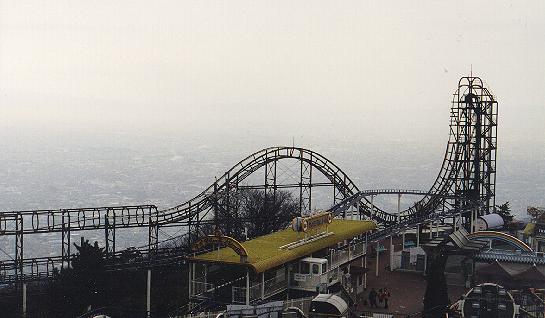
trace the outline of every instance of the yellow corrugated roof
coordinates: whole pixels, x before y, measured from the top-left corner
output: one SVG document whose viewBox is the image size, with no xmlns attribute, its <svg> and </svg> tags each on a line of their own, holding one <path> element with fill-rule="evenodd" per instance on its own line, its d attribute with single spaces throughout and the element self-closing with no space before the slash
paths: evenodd
<svg viewBox="0 0 545 318">
<path fill-rule="evenodd" d="M 523 231 L 524 235 L 529 236 L 534 234 L 535 228 L 535 223 L 528 223 Z"/>
<path fill-rule="evenodd" d="M 306 256 L 312 253 L 333 245 L 346 239 L 350 239 L 356 236 L 367 232 L 376 228 L 376 224 L 371 221 L 346 220 L 334 219 L 328 227 L 328 231 L 333 233 L 333 234 L 290 250 L 286 249 L 280 249 L 280 247 L 297 240 L 303 238 L 303 234 L 296 232 L 291 229 L 286 229 L 263 236 L 252 239 L 242 243 L 248 254 L 248 263 L 241 263 L 239 255 L 229 248 L 225 248 L 195 256 L 192 260 L 198 262 L 205 262 L 231 264 L 251 267 L 256 273 L 260 273 L 293 260 Z"/>
</svg>

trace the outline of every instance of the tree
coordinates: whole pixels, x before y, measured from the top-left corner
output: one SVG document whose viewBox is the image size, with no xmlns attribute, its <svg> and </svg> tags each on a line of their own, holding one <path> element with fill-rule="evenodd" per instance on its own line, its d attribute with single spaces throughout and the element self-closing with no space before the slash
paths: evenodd
<svg viewBox="0 0 545 318">
<path fill-rule="evenodd" d="M 224 195 L 218 198 L 215 211 L 216 215 L 215 220 L 219 229 L 224 235 L 228 235 L 240 240 L 262 236 L 284 228 L 298 215 L 298 206 L 290 192 L 278 190 L 274 193 L 266 193 L 265 191 L 256 189 L 246 189 L 242 190 L 229 192 L 229 195 Z M 209 224 L 200 227 L 200 231 L 199 235 L 211 234 L 215 232 L 216 224 Z"/>
<path fill-rule="evenodd" d="M 423 317 L 429 318 L 444 317 L 444 314 L 449 303 L 448 294 L 448 290 L 444 271 L 448 257 L 448 254 L 444 246 L 440 246 L 434 249 L 429 248 L 426 252 L 428 258 L 427 279 L 427 285 L 424 298 L 424 306 Z"/>
<path fill-rule="evenodd" d="M 63 268 L 57 275 L 57 281 L 52 287 L 53 301 L 51 305 L 53 306 L 52 311 L 58 317 L 71 317 L 76 316 L 85 311 L 89 305 L 93 308 L 104 305 L 107 298 L 106 291 L 106 275 L 104 253 L 104 249 L 99 247 L 96 241 L 92 246 L 87 239 L 85 242 L 82 238 L 81 245 L 74 244 L 77 250 L 77 252 L 71 264 L 71 268 Z"/>
<path fill-rule="evenodd" d="M 275 195 L 267 194 L 262 190 L 250 189 L 229 192 L 229 196 L 224 195 L 218 199 L 216 210 L 216 220 L 218 228 L 222 234 L 227 235 L 242 241 L 251 238 L 264 235 L 286 228 L 290 223 L 294 217 L 298 216 L 299 207 L 298 203 L 294 200 L 290 192 L 277 190 Z M 189 246 L 189 235 L 186 234 L 163 245 L 163 247 L 175 248 Z M 216 232 L 216 224 L 207 223 L 199 226 L 199 233 L 196 234 L 199 238 Z M 198 238 L 192 234 L 191 243 L 194 243 Z"/>
<path fill-rule="evenodd" d="M 496 205 L 496 213 L 500 215 L 503 219 L 505 224 L 511 223 L 513 219 L 513 215 L 511 215 L 511 209 L 509 203 L 509 201 L 506 202 L 500 205 Z"/>
<path fill-rule="evenodd" d="M 287 227 L 294 217 L 298 216 L 298 205 L 293 198 L 290 192 L 284 191 L 276 191 L 275 195 L 267 193 L 261 190 L 247 190 L 242 193 L 239 204 L 240 210 L 239 209 L 240 216 L 245 222 L 248 234 L 248 238 L 253 238 L 271 233 Z"/>
<path fill-rule="evenodd" d="M 83 287 L 82 296 L 86 297 L 90 306 L 95 307 L 102 304 L 103 299 L 105 299 L 105 292 L 104 281 L 106 273 L 105 268 L 104 248 L 100 248 L 96 240 L 92 246 L 88 240 L 84 241 L 83 240 L 80 246 L 74 244 L 78 252 L 72 263 L 72 268 L 75 276 L 79 281 L 80 286 Z"/>
</svg>

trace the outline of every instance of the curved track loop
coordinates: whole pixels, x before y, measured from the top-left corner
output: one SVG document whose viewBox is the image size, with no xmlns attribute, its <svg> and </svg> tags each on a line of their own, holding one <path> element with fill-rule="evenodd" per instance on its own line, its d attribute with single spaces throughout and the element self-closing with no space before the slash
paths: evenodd
<svg viewBox="0 0 545 318">
<path fill-rule="evenodd" d="M 157 221 L 159 225 L 171 223 L 195 217 L 200 212 L 212 206 L 216 197 L 220 196 L 229 187 L 235 187 L 252 173 L 272 162 L 287 159 L 293 159 L 302 160 L 319 171 L 335 186 L 337 191 L 342 194 L 345 199 L 350 198 L 361 192 L 352 180 L 334 163 L 322 155 L 309 149 L 294 147 L 271 147 L 259 151 L 243 159 L 222 176 L 213 184 L 194 198 L 180 205 L 167 209 L 158 211 Z M 383 194 L 404 194 L 425 195 L 429 193 L 418 190 L 383 189 L 366 191 L 366 195 L 360 196 L 358 206 L 361 213 L 384 225 L 396 223 L 398 213 L 389 213 L 371 204 L 367 197 L 372 194 L 376 195 Z M 351 205 L 356 205 L 355 201 L 351 201 Z"/>
<path fill-rule="evenodd" d="M 238 185 L 252 173 L 272 162 L 287 159 L 296 159 L 305 162 L 322 173 L 336 188 L 345 197 L 349 196 L 360 191 L 351 179 L 336 165 L 325 157 L 316 152 L 307 149 L 295 147 L 271 147 L 259 151 L 247 157 L 239 162 L 204 191 L 192 199 L 180 205 L 164 210 L 159 211 L 157 220 L 160 225 L 168 223 L 175 222 L 192 217 L 209 207 L 213 204 L 214 198 L 218 196 L 229 187 L 234 187 Z M 388 215 L 381 215 L 382 218 L 388 218 Z"/>
</svg>

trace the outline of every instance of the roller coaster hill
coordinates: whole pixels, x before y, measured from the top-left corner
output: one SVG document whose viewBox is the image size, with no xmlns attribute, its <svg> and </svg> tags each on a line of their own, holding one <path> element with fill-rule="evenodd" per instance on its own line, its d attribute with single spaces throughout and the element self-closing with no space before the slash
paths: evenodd
<svg viewBox="0 0 545 318">
<path fill-rule="evenodd" d="M 72 237 L 91 231 L 103 233 L 106 257 L 112 261 L 109 266 L 112 270 L 129 267 L 150 268 L 164 264 L 180 264 L 191 254 L 191 245 L 203 236 L 205 225 L 214 223 L 215 214 L 236 211 L 229 197 L 245 189 L 260 189 L 273 198 L 280 189 L 296 193 L 300 213 L 305 214 L 313 205 L 313 198 L 317 191 L 330 191 L 332 201 L 329 210 L 335 218 L 373 220 L 379 226 L 367 239 L 374 242 L 422 224 L 438 223 L 463 224 L 471 233 L 477 216 L 494 212 L 495 198 L 497 134 L 497 102 L 479 77 L 461 77 L 452 98 L 449 122 L 449 135 L 442 165 L 435 181 L 427 191 L 394 189 L 361 190 L 343 170 L 324 156 L 311 150 L 297 147 L 271 147 L 255 152 L 239 162 L 198 195 L 184 203 L 167 209 L 159 209 L 153 205 L 145 205 L 0 212 L 0 235 L 2 246 L 9 247 L 0 262 L 0 284 L 17 287 L 26 282 L 50 280 L 55 270 L 69 267 L 74 257 Z M 135 248 L 142 257 L 128 265 L 120 261 L 121 251 L 115 248 L 121 244 L 116 239 L 121 233 L 141 229 L 147 232 L 147 245 Z M 26 239 L 37 243 L 42 234 L 59 235 L 60 246 L 55 256 L 29 257 L 24 248 Z M 398 206 L 397 211 L 387 211 L 376 206 L 375 198 L 380 195 L 393 195 L 398 197 L 398 203 L 402 196 L 415 195 L 420 197 L 415 204 L 403 210 Z M 161 233 L 171 227 L 181 229 L 182 236 L 165 238 Z M 292 168 L 287 172 L 281 169 L 289 162 Z M 221 229 L 225 234 L 229 234 L 228 229 Z M 184 242 L 182 247 L 175 242 Z"/>
</svg>

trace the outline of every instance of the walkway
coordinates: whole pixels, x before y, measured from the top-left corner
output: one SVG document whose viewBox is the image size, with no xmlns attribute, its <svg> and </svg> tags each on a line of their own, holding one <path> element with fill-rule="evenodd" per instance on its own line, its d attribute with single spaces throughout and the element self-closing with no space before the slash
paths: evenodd
<svg viewBox="0 0 545 318">
<path fill-rule="evenodd" d="M 426 288 L 426 282 L 425 278 L 421 273 L 396 271 L 392 272 L 385 268 L 389 265 L 389 239 L 380 242 L 387 249 L 379 255 L 379 277 L 375 277 L 375 270 L 376 258 L 368 257 L 367 264 L 369 271 L 367 275 L 367 290 L 360 295 L 356 311 L 359 312 L 365 311 L 386 312 L 400 314 L 407 314 L 423 311 L 423 300 Z M 383 309 L 384 303 L 378 305 L 383 308 L 375 309 L 364 305 L 364 299 L 367 299 L 369 291 L 373 288 L 377 291 L 381 288 L 386 288 L 390 291 L 389 308 L 388 310 Z M 452 301 L 456 300 L 466 291 L 465 287 L 459 286 L 448 286 L 448 292 Z M 401 250 L 401 239 L 394 239 L 395 251 Z"/>
</svg>

